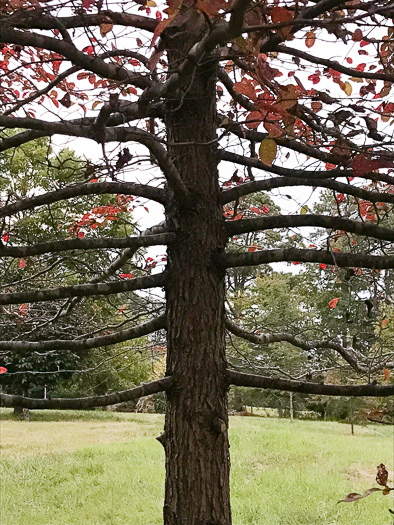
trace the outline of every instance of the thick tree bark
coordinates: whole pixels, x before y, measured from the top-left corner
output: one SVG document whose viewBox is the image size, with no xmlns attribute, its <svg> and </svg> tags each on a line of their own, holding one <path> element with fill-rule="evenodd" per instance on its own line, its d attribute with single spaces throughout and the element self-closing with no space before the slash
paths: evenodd
<svg viewBox="0 0 394 525">
<path fill-rule="evenodd" d="M 214 262 L 224 249 L 226 238 L 218 181 L 216 146 L 211 143 L 216 137 L 215 114 L 215 66 L 206 61 L 188 81 L 183 103 L 168 104 L 166 119 L 170 155 L 192 199 L 192 205 L 179 202 L 170 194 L 167 218 L 169 228 L 177 232 L 176 240 L 170 247 L 168 253 L 168 279 L 166 287 L 168 342 L 168 356 L 167 373 L 175 379 L 174 387 L 168 392 L 168 404 L 164 434 L 161 439 L 166 455 L 166 476 L 164 518 L 165 525 L 230 525 L 231 519 L 229 484 L 229 457 L 225 345 L 224 272 Z M 169 61 L 174 70 L 190 45 L 192 33 L 185 30 L 179 37 L 170 39 Z M 194 20 L 193 29 L 200 20 Z M 175 146 L 176 143 L 191 144 Z"/>
</svg>

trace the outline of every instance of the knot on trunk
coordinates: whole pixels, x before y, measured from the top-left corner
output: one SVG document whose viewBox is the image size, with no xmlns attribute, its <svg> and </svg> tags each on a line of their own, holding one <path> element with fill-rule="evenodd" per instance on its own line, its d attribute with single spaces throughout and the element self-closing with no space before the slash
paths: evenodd
<svg viewBox="0 0 394 525">
<path fill-rule="evenodd" d="M 224 434 L 227 430 L 227 425 L 225 421 L 219 418 L 215 418 L 212 423 L 213 430 L 218 434 Z"/>
</svg>

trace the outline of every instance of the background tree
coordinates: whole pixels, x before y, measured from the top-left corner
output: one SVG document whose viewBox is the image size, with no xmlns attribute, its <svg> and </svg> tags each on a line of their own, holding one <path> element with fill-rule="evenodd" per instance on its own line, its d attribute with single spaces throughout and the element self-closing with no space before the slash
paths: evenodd
<svg viewBox="0 0 394 525">
<path fill-rule="evenodd" d="M 4 230 L 0 257 L 23 258 L 33 266 L 35 257 L 45 254 L 67 254 L 70 250 L 124 249 L 90 280 L 79 267 L 70 285 L 59 276 L 57 284 L 27 290 L 17 282 L 8 283 L 0 297 L 1 306 L 52 303 L 62 310 L 62 302 L 161 288 L 165 289 L 166 311 L 139 324 L 103 335 L 87 332 L 77 340 L 70 335 L 38 341 L 26 340 L 22 329 L 18 339 L 0 341 L 2 351 L 47 352 L 60 349 L 104 347 L 167 329 L 167 377 L 127 391 L 90 398 L 41 400 L 1 394 L 4 406 L 83 408 L 102 405 L 166 390 L 167 402 L 165 429 L 160 439 L 166 454 L 165 524 L 230 524 L 229 461 L 227 391 L 230 384 L 326 395 L 392 395 L 394 387 L 366 382 L 357 385 L 327 384 L 237 372 L 228 368 L 225 347 L 225 329 L 253 343 L 266 345 L 285 341 L 305 349 L 331 349 L 354 369 L 364 369 L 364 358 L 352 345 L 323 337 L 320 341 L 303 341 L 292 333 L 250 333 L 225 314 L 225 276 L 227 269 L 281 262 L 316 263 L 335 268 L 366 268 L 374 271 L 394 268 L 393 229 L 382 225 L 379 209 L 390 215 L 394 201 L 390 122 L 394 105 L 388 100 L 393 80 L 392 5 L 388 0 L 378 2 L 330 0 L 314 2 L 227 0 L 204 1 L 172 0 L 165 5 L 124 0 L 113 7 L 100 0 L 65 1 L 14 0 L 0 2 L 1 76 L 0 94 L 2 107 L 0 125 L 5 129 L 26 129 L 12 137 L 4 133 L 0 148 L 4 152 L 40 137 L 64 136 L 90 139 L 98 143 L 101 158 L 86 166 L 85 180 L 21 199 L 11 193 L 0 210 L 3 219 L 21 212 L 89 195 L 117 194 L 148 199 L 165 207 L 165 223 L 139 235 L 78 237 L 82 224 L 75 223 L 76 238 L 29 244 L 16 243 Z M 225 249 L 230 239 L 253 232 L 306 227 L 325 229 L 324 245 L 257 246 L 255 251 L 236 252 Z M 277 195 L 283 188 L 299 209 L 276 215 L 259 214 L 254 218 L 227 217 L 222 207 L 259 191 Z M 120 277 L 139 247 L 168 244 L 167 266 L 160 272 L 163 256 L 147 259 L 139 277 Z M 311 212 L 306 202 L 316 187 L 334 191 L 336 205 L 329 213 Z M 368 247 L 357 251 L 352 243 L 343 251 L 329 242 L 334 231 L 368 238 Z M 324 57 L 328 42 L 334 45 L 340 61 Z M 238 166 L 238 174 L 222 189 L 233 169 L 226 174 L 228 163 Z M 342 212 L 351 203 L 359 213 L 348 219 Z M 384 353 L 375 363 L 378 371 L 388 364 Z M 336 296 L 329 303 L 332 311 L 339 303 Z"/>
<path fill-rule="evenodd" d="M 134 382 L 138 383 L 149 378 L 148 358 L 145 351 L 136 358 L 133 341 L 129 355 L 126 343 L 110 350 L 115 357 L 119 355 L 117 367 L 112 360 L 112 373 L 99 364 L 109 360 L 100 348 L 95 352 L 64 350 L 55 350 L 48 352 L 0 351 L 1 362 L 9 371 L 2 381 L 3 387 L 10 393 L 32 396 L 42 396 L 46 386 L 48 394 L 65 391 L 66 385 L 62 388 L 62 381 L 70 379 L 74 371 L 78 373 L 79 393 L 90 392 L 100 393 L 121 388 L 123 375 L 123 388 Z M 58 202 L 44 206 L 37 214 L 25 209 L 5 220 L 3 226 L 3 242 L 7 245 L 32 245 L 42 242 L 66 240 L 71 238 L 98 237 L 102 235 L 119 236 L 125 232 L 132 233 L 135 227 L 130 220 L 126 199 L 121 196 L 105 195 L 94 195 L 86 199 L 69 199 L 65 204 Z M 66 301 L 60 309 L 54 302 L 31 305 L 25 303 L 14 308 L 3 307 L 0 317 L 3 338 L 13 339 L 23 337 L 33 341 L 58 338 L 60 334 L 69 338 L 74 338 L 87 333 L 103 333 L 112 329 L 112 325 L 127 325 L 131 318 L 138 318 L 146 314 L 146 302 L 134 295 L 126 298 L 119 296 L 111 305 L 105 298 L 100 301 L 85 301 L 81 303 Z M 54 188 L 61 188 L 85 179 L 86 161 L 77 157 L 70 149 L 62 149 L 58 154 L 54 153 L 47 138 L 41 138 L 28 143 L 16 150 L 4 152 L 0 158 L 2 176 L 0 180 L 1 193 L 4 199 L 25 199 L 37 192 L 45 192 Z M 41 287 L 62 283 L 66 285 L 78 282 L 74 278 L 89 280 L 103 272 L 117 252 L 86 252 L 82 254 L 71 251 L 60 256 L 56 253 L 43 254 L 34 258 L 34 263 L 22 256 L 18 259 L 0 258 L 1 278 L 4 287 L 16 286 L 20 289 L 28 289 L 32 286 Z M 137 266 L 128 265 L 136 275 L 141 272 Z M 84 369 L 90 370 L 92 378 L 87 382 Z M 148 340 L 137 341 L 141 347 L 148 345 Z M 114 312 L 116 301 L 121 306 Z M 149 300 L 149 309 L 155 306 Z M 125 274 L 122 278 L 129 278 L 131 274 Z M 117 373 L 118 369 L 123 370 L 119 377 Z M 99 384 L 99 388 L 95 387 L 94 380 Z M 131 360 L 125 364 L 124 357 Z"/>
</svg>

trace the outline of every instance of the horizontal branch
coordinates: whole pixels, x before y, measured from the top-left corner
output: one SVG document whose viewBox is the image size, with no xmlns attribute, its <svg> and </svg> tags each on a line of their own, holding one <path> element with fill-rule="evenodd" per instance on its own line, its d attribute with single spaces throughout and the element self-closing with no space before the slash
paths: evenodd
<svg viewBox="0 0 394 525">
<path fill-rule="evenodd" d="M 68 350 L 77 351 L 86 350 L 99 347 L 104 347 L 142 337 L 159 330 L 165 328 L 165 316 L 161 315 L 155 319 L 146 322 L 136 326 L 107 335 L 95 337 L 88 337 L 84 339 L 66 340 L 51 340 L 39 342 L 25 341 L 0 341 L 0 351 L 13 351 L 24 354 L 30 352 L 42 352 L 54 350 Z"/>
<path fill-rule="evenodd" d="M 279 145 L 285 147 L 291 150 L 319 160 L 335 164 L 341 164 L 343 161 L 343 157 L 342 159 L 327 152 L 322 150 L 320 146 L 315 147 L 301 142 L 297 140 L 284 137 L 276 137 L 275 142 Z M 219 118 L 219 126 L 225 129 L 239 138 L 255 142 L 260 142 L 269 137 L 270 134 L 244 128 L 241 124 L 234 122 L 228 123 L 228 117 L 221 119 L 227 124 L 222 124 Z"/>
<path fill-rule="evenodd" d="M 352 368 L 358 372 L 364 372 L 368 371 L 368 367 L 358 361 L 356 353 L 353 348 L 347 348 L 331 341 L 315 341 L 307 342 L 291 334 L 286 333 L 266 334 L 257 334 L 248 332 L 229 319 L 224 320 L 226 328 L 234 335 L 255 344 L 262 345 L 267 345 L 280 342 L 287 342 L 296 347 L 308 351 L 322 349 L 330 349 L 338 352 L 341 356 Z"/>
<path fill-rule="evenodd" d="M 294 261 L 301 262 L 324 263 L 340 267 L 356 267 L 376 269 L 390 269 L 394 268 L 394 256 L 374 255 L 368 255 L 352 253 L 340 253 L 323 250 L 302 249 L 294 248 L 289 248 L 285 249 L 279 249 L 258 251 L 251 253 L 228 253 L 224 256 L 223 261 L 225 267 L 232 267 L 255 266 L 262 264 L 267 264 L 277 262 L 290 262 Z"/>
<path fill-rule="evenodd" d="M 325 170 L 321 171 L 317 170 L 289 169 L 282 166 L 274 165 L 269 166 L 264 164 L 258 159 L 247 157 L 224 150 L 219 150 L 218 155 L 221 160 L 232 162 L 255 168 L 263 171 L 280 175 L 284 177 L 306 179 L 333 179 L 341 177 L 354 177 L 354 172 L 350 169 L 336 168 L 332 170 Z M 362 178 L 385 182 L 392 185 L 394 184 L 394 177 L 385 173 L 370 172 L 357 177 Z M 261 132 L 253 132 L 257 134 Z M 354 189 L 358 190 L 361 188 L 356 188 Z"/>
<path fill-rule="evenodd" d="M 227 373 L 229 383 L 238 386 L 250 387 L 292 392 L 308 394 L 335 396 L 360 397 L 386 397 L 394 395 L 394 384 L 384 386 L 372 384 L 356 385 L 336 385 L 313 383 L 292 380 L 280 379 L 237 372 L 229 369 Z"/>
<path fill-rule="evenodd" d="M 239 234 L 262 230 L 281 228 L 314 227 L 320 227 L 335 230 L 341 230 L 359 235 L 367 236 L 386 241 L 394 242 L 394 229 L 385 228 L 372 224 L 340 217 L 329 216 L 325 215 L 306 214 L 304 215 L 286 215 L 270 216 L 226 222 L 226 228 L 229 235 Z"/>
<path fill-rule="evenodd" d="M 236 163 L 255 168 L 263 171 L 290 178 L 299 178 L 304 180 L 309 178 L 318 179 L 324 179 L 338 177 L 348 177 L 353 176 L 353 170 L 337 169 L 329 171 L 325 170 L 323 171 L 315 170 L 291 169 L 276 165 L 270 165 L 264 164 L 258 159 L 248 157 L 224 150 L 218 150 L 218 156 L 220 160 Z"/>
<path fill-rule="evenodd" d="M 0 294 L 0 305 L 52 301 L 67 298 L 92 296 L 107 295 L 122 293 L 138 290 L 159 287 L 163 287 L 165 283 L 165 271 L 159 274 L 141 277 L 128 280 L 117 281 L 113 281 L 106 283 L 76 285 L 47 289 L 22 292 L 8 293 Z"/>
<path fill-rule="evenodd" d="M 394 203 L 394 194 L 385 193 L 367 190 L 331 179 L 324 180 L 320 179 L 307 178 L 303 179 L 299 178 L 291 178 L 286 176 L 286 178 L 278 177 L 245 183 L 222 192 L 222 203 L 225 204 L 236 200 L 243 196 L 262 191 L 269 191 L 277 188 L 290 187 L 294 186 L 319 187 L 330 189 L 339 193 L 352 196 L 375 203 L 380 202 L 385 202 Z"/>
<path fill-rule="evenodd" d="M 9 149 L 18 147 L 31 141 L 43 137 L 49 137 L 53 134 L 47 131 L 30 130 L 25 131 L 9 137 L 0 137 L 0 153 Z"/>
<path fill-rule="evenodd" d="M 84 410 L 100 406 L 107 406 L 132 400 L 160 392 L 170 390 L 173 381 L 171 377 L 166 377 L 162 379 L 141 385 L 135 388 L 110 394 L 98 396 L 81 398 L 65 398 L 43 399 L 30 398 L 16 395 L 0 394 L 0 406 L 5 407 L 20 407 L 30 409 L 65 409 Z"/>
<path fill-rule="evenodd" d="M 108 63 L 97 56 L 86 54 L 78 49 L 73 43 L 41 34 L 18 30 L 13 29 L 5 23 L 0 21 L 0 28 L 1 42 L 46 49 L 58 53 L 77 66 L 97 74 L 104 78 L 127 83 L 143 89 L 147 88 L 151 84 L 148 76 L 135 73 L 117 65 Z"/>
<path fill-rule="evenodd" d="M 111 262 L 107 268 L 106 268 L 100 273 L 92 278 L 89 282 L 91 283 L 95 283 L 99 282 L 112 275 L 124 265 L 136 252 L 138 248 L 126 248 Z M 145 237 L 162 236 L 168 233 L 167 230 L 166 223 L 164 222 L 159 223 L 159 224 L 152 226 L 141 233 L 140 237 Z"/>
<path fill-rule="evenodd" d="M 165 194 L 164 190 L 147 185 L 125 182 L 102 182 L 92 183 L 88 183 L 78 184 L 62 188 L 36 196 L 22 199 L 10 204 L 0 207 L 0 217 L 4 217 L 12 215 L 24 210 L 32 209 L 38 206 L 51 204 L 59 201 L 81 196 L 90 195 L 113 194 L 133 195 L 146 198 L 164 204 L 165 202 Z"/>
<path fill-rule="evenodd" d="M 54 17 L 48 14 L 44 14 L 40 11 L 36 12 L 32 9 L 26 16 L 24 12 L 19 11 L 13 17 L 8 17 L 8 23 L 16 28 L 27 29 L 55 30 L 60 25 L 67 29 L 85 28 L 94 26 L 98 26 L 104 23 L 108 23 L 110 19 L 114 25 L 121 25 L 127 27 L 132 27 L 145 30 L 153 33 L 159 21 L 154 19 L 140 15 L 106 10 L 96 14 L 90 14 L 84 13 L 80 15 L 64 17 Z"/>
<path fill-rule="evenodd" d="M 134 256 L 138 248 L 126 248 L 101 272 L 97 274 L 89 280 L 89 284 L 98 283 L 115 274 L 123 265 L 127 263 L 130 258 Z M 141 237 L 157 235 L 161 235 L 167 233 L 166 222 L 162 222 L 147 229 L 141 233 Z M 63 317 L 67 315 L 71 312 L 75 305 L 83 300 L 83 297 L 73 297 L 67 304 L 65 309 L 60 313 Z"/>
<path fill-rule="evenodd" d="M 133 254 L 138 248 L 149 246 L 165 245 L 174 240 L 175 234 L 171 233 L 161 233 L 163 234 L 118 238 L 82 238 L 68 239 L 23 246 L 8 246 L 0 245 L 0 257 L 26 257 L 40 255 L 47 253 L 53 253 L 74 250 L 103 249 L 117 249 L 128 248 L 133 250 Z"/>
<path fill-rule="evenodd" d="M 121 141 L 120 133 L 124 131 L 120 128 L 116 127 L 134 120 L 138 120 L 149 117 L 155 118 L 163 116 L 163 107 L 161 102 L 143 108 L 136 102 L 122 100 L 117 103 L 116 110 L 108 119 L 107 126 L 113 126 L 105 129 L 105 136 L 95 134 L 92 129 L 96 121 L 96 117 L 86 117 L 58 122 L 49 122 L 45 120 L 30 118 L 17 117 L 8 115 L 8 111 L 0 116 L 0 126 L 10 129 L 21 128 L 29 130 L 10 137 L 0 137 L 0 152 L 19 146 L 40 137 L 49 137 L 55 134 L 58 134 L 75 137 L 80 137 L 102 142 Z"/>
<path fill-rule="evenodd" d="M 371 79 L 387 81 L 392 83 L 394 80 L 394 75 L 385 73 L 377 72 L 374 73 L 370 72 L 363 72 L 350 68 L 344 66 L 333 60 L 316 57 L 306 52 L 283 45 L 277 45 L 276 51 L 303 59 L 311 63 L 324 66 L 345 74 L 349 76 L 364 79 Z"/>
</svg>

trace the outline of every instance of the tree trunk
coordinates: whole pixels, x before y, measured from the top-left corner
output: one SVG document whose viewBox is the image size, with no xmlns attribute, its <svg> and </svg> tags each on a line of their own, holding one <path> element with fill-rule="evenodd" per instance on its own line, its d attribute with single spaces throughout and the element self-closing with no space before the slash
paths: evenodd
<svg viewBox="0 0 394 525">
<path fill-rule="evenodd" d="M 23 420 L 29 421 L 30 419 L 30 413 L 29 409 L 24 408 L 20 407 L 15 407 L 13 411 L 13 416 L 16 418 Z"/>
<path fill-rule="evenodd" d="M 224 272 L 215 262 L 224 249 L 226 240 L 218 180 L 216 145 L 211 143 L 216 137 L 215 112 L 215 64 L 207 61 L 189 78 L 183 102 L 168 103 L 166 115 L 167 135 L 171 157 L 193 199 L 192 204 L 183 205 L 172 198 L 166 211 L 169 228 L 177 230 L 177 239 L 168 249 L 168 283 L 166 287 L 168 353 L 167 372 L 176 379 L 175 387 L 169 392 L 164 435 L 162 440 L 166 455 L 166 475 L 164 517 L 164 525 L 230 525 L 231 519 L 229 485 L 229 455 L 225 345 L 224 308 Z M 190 46 L 186 40 L 191 34 L 183 27 L 180 36 L 167 39 L 170 69 L 174 70 Z M 195 143 L 200 144 L 174 145 L 174 143 Z"/>
</svg>

